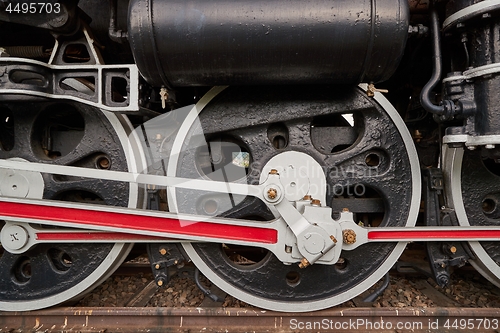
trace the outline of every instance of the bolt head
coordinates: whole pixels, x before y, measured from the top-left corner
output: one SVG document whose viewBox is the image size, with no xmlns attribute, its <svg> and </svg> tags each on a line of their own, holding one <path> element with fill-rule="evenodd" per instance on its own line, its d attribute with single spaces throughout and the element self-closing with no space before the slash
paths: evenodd
<svg viewBox="0 0 500 333">
<path fill-rule="evenodd" d="M 165 248 L 161 248 L 159 251 L 160 254 L 162 255 L 166 255 L 167 254 L 167 250 Z"/>
</svg>

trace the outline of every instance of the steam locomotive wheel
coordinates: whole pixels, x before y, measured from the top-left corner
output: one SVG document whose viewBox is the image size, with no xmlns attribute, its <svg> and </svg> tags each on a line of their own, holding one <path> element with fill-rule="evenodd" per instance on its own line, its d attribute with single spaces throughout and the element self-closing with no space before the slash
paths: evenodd
<svg viewBox="0 0 500 333">
<path fill-rule="evenodd" d="M 173 176 L 258 184 L 262 170 L 268 161 L 284 152 L 294 151 L 306 154 L 313 158 L 325 172 L 327 185 L 326 204 L 333 208 L 334 214 L 347 206 L 354 214 L 357 222 L 373 227 L 392 226 L 411 226 L 415 223 L 420 202 L 420 178 L 419 167 L 413 142 L 404 124 L 395 110 L 384 97 L 369 98 L 362 89 L 354 88 L 339 90 L 333 87 L 285 87 L 281 88 L 249 87 L 241 88 L 231 87 L 226 89 L 216 88 L 207 94 L 186 118 L 174 141 L 169 160 L 167 174 Z M 334 265 L 315 264 L 302 270 L 296 265 L 285 265 L 273 255 L 261 249 L 209 243 L 183 243 L 184 248 L 193 262 L 207 278 L 223 290 L 242 301 L 272 310 L 301 312 L 326 308 L 349 300 L 375 284 L 394 264 L 407 244 L 402 242 L 395 244 L 384 243 L 363 245 L 352 251 L 343 251 L 340 260 Z M 268 221 L 276 215 L 257 199 L 232 195 L 211 194 L 209 189 L 203 192 L 178 189 L 169 192 L 170 211 Z M 306 178 L 311 170 L 298 170 Z"/>
<path fill-rule="evenodd" d="M 460 225 L 465 226 L 500 226 L 500 164 L 496 163 L 487 150 L 478 149 L 474 150 L 465 150 L 461 148 L 450 148 L 444 147 L 444 172 L 449 184 L 446 192 L 449 206 L 454 208 Z M 496 285 L 500 287 L 500 244 L 496 242 L 468 242 L 476 258 L 469 261 L 483 276 Z"/>
<path fill-rule="evenodd" d="M 31 162 L 77 166 L 86 168 L 107 169 L 123 171 L 137 171 L 135 156 L 130 156 L 128 132 L 132 129 L 126 118 L 77 103 L 61 102 L 61 103 L 7 104 L 0 107 L 1 124 L 0 135 L 0 158 L 7 159 L 15 158 Z M 122 262 L 131 250 L 132 244 L 39 244 L 21 254 L 12 254 L 0 248 L 0 310 L 30 310 L 48 307 L 76 298 L 91 290 L 109 276 Z M 137 186 L 116 182 L 78 177 L 43 174 L 43 181 L 30 183 L 30 193 L 39 193 L 39 198 L 119 206 L 138 207 L 141 200 Z M 2 185 L 2 195 L 17 196 L 13 193 L 3 191 L 6 187 Z"/>
</svg>

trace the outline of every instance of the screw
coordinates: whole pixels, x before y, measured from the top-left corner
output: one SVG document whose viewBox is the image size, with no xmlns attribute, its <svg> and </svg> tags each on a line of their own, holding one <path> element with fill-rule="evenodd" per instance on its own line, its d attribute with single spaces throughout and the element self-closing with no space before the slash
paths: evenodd
<svg viewBox="0 0 500 333">
<path fill-rule="evenodd" d="M 349 212 L 349 209 L 347 208 L 343 208 L 343 210 L 341 211 L 345 212 Z"/>
<path fill-rule="evenodd" d="M 161 248 L 159 251 L 160 254 L 162 255 L 166 255 L 167 254 L 167 250 L 165 248 Z"/>
<path fill-rule="evenodd" d="M 299 266 L 299 268 L 303 269 L 304 268 L 310 265 L 309 261 L 305 258 L 303 258 L 300 263 Z"/>
<path fill-rule="evenodd" d="M 158 264 L 156 264 L 155 267 L 155 269 L 158 269 L 156 270 L 160 269 L 160 265 Z"/>
<path fill-rule="evenodd" d="M 356 241 L 356 234 L 354 230 L 350 229 L 347 229 L 343 231 L 343 242 L 346 244 L 354 244 Z"/>
<path fill-rule="evenodd" d="M 268 189 L 267 194 L 268 198 L 272 200 L 276 198 L 277 196 L 277 190 L 273 188 L 269 188 L 271 189 Z"/>
<path fill-rule="evenodd" d="M 488 149 L 494 149 L 495 147 L 495 145 L 493 144 L 489 144 L 485 145 L 485 148 Z"/>
<path fill-rule="evenodd" d="M 468 150 L 474 150 L 477 148 L 474 146 L 467 146 Z"/>
<path fill-rule="evenodd" d="M 316 199 L 314 199 L 311 201 L 311 205 L 317 207 L 321 207 L 321 203 L 320 200 Z"/>
<path fill-rule="evenodd" d="M 157 283 L 157 285 L 161 287 L 163 284 L 163 280 L 158 280 Z"/>
<path fill-rule="evenodd" d="M 337 239 L 332 235 L 330 235 L 330 239 L 336 244 L 337 243 Z"/>
<path fill-rule="evenodd" d="M 278 171 L 275 169 L 271 169 L 269 173 L 270 174 L 275 175 L 279 175 Z"/>
<path fill-rule="evenodd" d="M 457 248 L 455 246 L 451 246 L 450 245 L 449 250 L 452 254 L 455 254 L 457 252 Z"/>
<path fill-rule="evenodd" d="M 303 200 L 310 200 L 308 201 L 312 200 L 312 199 L 311 195 L 305 195 L 303 198 Z"/>
</svg>

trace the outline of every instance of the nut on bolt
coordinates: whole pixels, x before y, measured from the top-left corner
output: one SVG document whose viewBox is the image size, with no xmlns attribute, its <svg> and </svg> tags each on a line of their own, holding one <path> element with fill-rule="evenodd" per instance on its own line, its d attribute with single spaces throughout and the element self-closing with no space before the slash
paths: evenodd
<svg viewBox="0 0 500 333">
<path fill-rule="evenodd" d="M 167 254 L 167 250 L 165 248 L 161 248 L 159 251 L 160 254 L 162 255 L 166 255 Z"/>
<path fill-rule="evenodd" d="M 267 194 L 268 198 L 272 200 L 276 198 L 277 196 L 277 189 L 273 188 L 269 188 L 267 192 Z"/>
<path fill-rule="evenodd" d="M 350 229 L 347 229 L 343 231 L 343 242 L 346 244 L 354 244 L 356 241 L 356 234 L 354 230 Z"/>
<path fill-rule="evenodd" d="M 279 202 L 283 195 L 280 186 L 275 184 L 271 184 L 266 186 L 263 190 L 263 199 L 270 203 L 274 203 Z"/>
<path fill-rule="evenodd" d="M 299 266 L 299 268 L 303 269 L 304 268 L 305 268 L 310 265 L 309 261 L 305 258 L 303 258 L 300 263 Z"/>
<path fill-rule="evenodd" d="M 330 235 L 330 239 L 336 244 L 338 242 L 336 238 L 332 235 Z"/>
<path fill-rule="evenodd" d="M 317 207 L 321 207 L 321 201 L 317 199 L 313 199 L 311 202 L 311 205 Z"/>
</svg>

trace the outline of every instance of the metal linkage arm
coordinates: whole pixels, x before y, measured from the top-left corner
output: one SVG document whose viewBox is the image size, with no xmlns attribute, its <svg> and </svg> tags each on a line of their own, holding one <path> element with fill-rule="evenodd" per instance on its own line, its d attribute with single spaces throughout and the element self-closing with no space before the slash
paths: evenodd
<svg viewBox="0 0 500 333">
<path fill-rule="evenodd" d="M 0 57 L 0 100 L 4 100 L 13 95 L 22 95 L 43 98 L 72 100 L 110 111 L 139 111 L 139 73 L 136 65 L 103 65 L 99 64 L 87 65 L 49 65 L 45 63 L 29 59 L 22 58 Z M 127 90 L 127 95 L 116 98 L 117 92 L 113 90 L 114 80 L 121 80 L 126 82 Z"/>
</svg>

